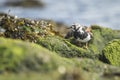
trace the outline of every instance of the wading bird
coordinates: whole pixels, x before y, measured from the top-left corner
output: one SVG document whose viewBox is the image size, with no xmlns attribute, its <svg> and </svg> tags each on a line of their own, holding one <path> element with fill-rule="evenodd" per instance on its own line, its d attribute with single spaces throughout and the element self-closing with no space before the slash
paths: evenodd
<svg viewBox="0 0 120 80">
<path fill-rule="evenodd" d="M 81 25 L 77 23 L 74 24 L 67 29 L 72 29 L 66 34 L 65 38 L 67 39 L 71 37 L 73 37 L 77 40 L 82 43 L 85 43 L 86 44 L 85 47 L 88 48 L 88 41 L 92 40 L 91 39 L 92 33 L 91 32 L 91 28 L 90 27 L 86 27 Z"/>
</svg>

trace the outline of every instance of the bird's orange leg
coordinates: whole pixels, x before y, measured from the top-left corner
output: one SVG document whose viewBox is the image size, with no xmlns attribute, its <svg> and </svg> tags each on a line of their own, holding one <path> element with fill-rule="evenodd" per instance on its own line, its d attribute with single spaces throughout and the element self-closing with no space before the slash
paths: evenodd
<svg viewBox="0 0 120 80">
<path fill-rule="evenodd" d="M 88 48 L 88 42 L 86 42 L 85 47 L 87 50 Z"/>
</svg>

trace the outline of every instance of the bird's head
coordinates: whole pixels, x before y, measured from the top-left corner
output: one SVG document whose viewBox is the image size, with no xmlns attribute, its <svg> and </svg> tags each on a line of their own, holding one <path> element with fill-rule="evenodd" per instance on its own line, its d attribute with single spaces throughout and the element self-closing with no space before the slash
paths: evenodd
<svg viewBox="0 0 120 80">
<path fill-rule="evenodd" d="M 73 32 L 75 32 L 84 33 L 85 29 L 84 30 L 84 26 L 83 26 L 78 23 L 76 23 L 72 24 L 69 28 L 70 30 L 71 28 Z"/>
</svg>

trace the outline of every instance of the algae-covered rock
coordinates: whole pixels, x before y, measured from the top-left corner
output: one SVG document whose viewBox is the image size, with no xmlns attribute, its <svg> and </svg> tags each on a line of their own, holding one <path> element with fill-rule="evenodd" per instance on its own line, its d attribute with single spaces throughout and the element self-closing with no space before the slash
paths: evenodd
<svg viewBox="0 0 120 80">
<path fill-rule="evenodd" d="M 112 41 L 107 44 L 103 50 L 103 54 L 104 58 L 108 61 L 105 62 L 109 62 L 108 63 L 113 65 L 116 66 L 120 66 L 120 39 L 116 39 Z"/>
<path fill-rule="evenodd" d="M 63 25 L 54 23 L 50 20 L 33 20 L 21 18 L 19 18 L 5 14 L 0 14 L 0 37 L 6 37 L 4 38 L 0 38 L 0 73 L 10 72 L 22 72 L 27 75 L 27 76 L 22 76 L 21 78 L 21 75 L 17 74 L 16 75 L 11 77 L 11 74 L 9 77 L 4 75 L 0 75 L 0 79 L 5 80 L 28 80 L 28 76 L 30 76 L 29 80 L 37 80 L 35 79 L 44 80 L 71 80 L 69 79 L 76 80 L 120 80 L 120 68 L 103 63 L 103 62 L 108 61 L 109 63 L 113 65 L 120 66 L 119 53 L 119 44 L 120 42 L 119 37 L 120 31 L 113 30 L 108 28 L 104 28 L 100 26 L 96 25 L 92 25 L 91 27 L 93 35 L 92 39 L 89 43 L 88 49 L 84 49 L 83 47 L 78 47 L 79 43 L 78 42 L 74 43 L 75 39 L 72 38 L 68 39 L 64 39 L 63 37 L 65 34 L 66 28 L 62 28 Z M 97 58 L 103 58 L 102 62 Z M 33 72 L 31 71 L 38 72 L 34 74 L 34 79 L 33 76 Z M 58 29 L 64 30 L 64 33 Z M 112 40 L 113 41 L 108 44 L 107 43 Z M 110 79 L 109 76 L 113 76 Z M 57 29 L 56 27 L 61 26 Z M 102 49 L 103 51 L 104 54 L 102 54 Z M 107 46 L 104 48 L 105 44 Z M 11 38 L 12 39 L 7 39 L 7 38 Z M 30 43 L 30 42 L 34 42 L 35 43 Z M 118 39 L 117 40 L 113 40 L 114 39 Z M 18 39 L 20 40 L 15 40 Z"/>
<path fill-rule="evenodd" d="M 116 31 L 109 28 L 102 27 L 102 26 L 95 25 L 91 25 L 92 33 L 93 33 L 93 37 L 89 45 L 90 46 L 90 50 L 94 53 L 97 54 L 101 54 L 102 52 L 102 50 L 107 43 L 112 40 L 118 38 L 120 38 L 118 35 L 119 32 Z"/>
<path fill-rule="evenodd" d="M 33 20 L 22 18 L 16 18 L 15 16 L 11 16 L 3 13 L 0 15 L 0 36 L 7 37 L 5 38 L 20 39 L 26 41 L 34 42 L 38 42 L 37 41 L 39 37 L 43 37 L 47 35 L 54 35 L 54 32 L 53 27 L 55 27 L 53 22 L 49 20 Z"/>
<path fill-rule="evenodd" d="M 2 80 L 14 80 L 18 78 L 20 78 L 17 80 L 24 80 L 28 79 L 28 76 L 30 76 L 29 79 L 32 80 L 36 79 L 51 80 L 68 80 L 68 79 L 72 78 L 75 80 L 81 80 L 79 79 L 85 80 L 89 80 L 98 79 L 98 80 L 102 78 L 106 80 L 105 78 L 106 74 L 109 75 L 113 74 L 113 77 L 117 76 L 117 80 L 119 80 L 119 79 L 118 75 L 115 74 L 118 73 L 119 73 L 120 69 L 118 67 L 114 67 L 109 65 L 107 65 L 97 60 L 95 60 L 84 58 L 73 58 L 75 59 L 61 57 L 53 52 L 50 51 L 40 46 L 33 43 L 25 42 L 18 40 L 8 39 L 4 38 L 0 38 L 0 72 L 9 72 L 8 74 L 11 72 L 23 72 L 21 73 L 25 75 L 16 74 L 12 75 L 13 74 L 7 75 L 0 75 L 0 80 L 2 77 Z M 33 73 L 30 71 L 34 71 L 38 73 Z M 24 72 L 29 72 L 29 75 L 28 73 L 22 73 Z M 8 76 L 10 77 L 5 77 Z M 108 77 L 107 79 L 109 79 Z M 115 80 L 114 78 L 113 80 Z M 68 77 L 69 75 L 69 78 Z M 105 77 L 102 77 L 103 76 Z"/>
<path fill-rule="evenodd" d="M 74 45 L 62 38 L 57 36 L 47 36 L 43 38 L 39 38 L 38 42 L 36 43 L 40 45 L 41 45 L 46 48 L 57 53 L 61 56 L 68 57 L 83 57 L 92 58 L 93 59 L 98 57 L 92 53 L 90 53 L 90 51 L 86 49 L 81 48 Z"/>
<path fill-rule="evenodd" d="M 79 64 L 79 68 L 80 67 L 84 70 L 88 72 L 98 73 L 99 74 L 103 74 L 104 75 L 106 73 L 111 73 L 120 72 L 120 68 L 118 67 L 112 66 L 104 63 L 98 60 L 96 60 L 85 58 L 83 58 L 79 59 L 79 58 L 74 61 L 77 62 L 78 60 Z"/>
<path fill-rule="evenodd" d="M 45 71 L 43 72 L 48 71 L 54 69 L 55 69 L 60 65 L 56 62 L 59 60 L 59 64 L 61 62 L 60 58 L 55 56 L 55 54 L 53 54 L 49 51 L 48 50 L 41 47 L 35 44 L 30 43 L 26 42 L 24 42 L 17 40 L 8 39 L 0 38 L 0 71 L 23 71 L 30 70 L 41 71 Z"/>
<path fill-rule="evenodd" d="M 68 80 L 72 78 L 74 80 L 94 80 L 92 79 L 99 80 L 119 80 L 120 78 L 119 73 L 120 75 L 120 68 L 118 67 L 111 66 L 103 63 L 98 60 L 94 60 L 86 58 L 79 58 L 81 59 L 77 58 L 79 59 L 73 59 L 73 63 L 74 62 L 76 63 L 78 67 L 65 72 L 62 76 L 62 80 Z M 84 70 L 84 71 L 83 73 L 80 69 Z"/>
<path fill-rule="evenodd" d="M 72 60 L 65 58 L 63 58 L 59 56 L 53 52 L 50 51 L 44 48 L 39 45 L 33 43 L 25 42 L 18 40 L 9 39 L 5 38 L 0 38 L 0 57 L 1 55 L 0 60 L 1 60 L 0 65 L 0 70 L 1 72 L 8 71 L 16 71 L 14 72 L 19 71 L 17 72 L 29 70 L 44 72 L 48 71 L 48 72 L 53 70 L 53 71 L 58 69 L 60 67 L 69 67 L 71 68 L 77 66 Z"/>
</svg>

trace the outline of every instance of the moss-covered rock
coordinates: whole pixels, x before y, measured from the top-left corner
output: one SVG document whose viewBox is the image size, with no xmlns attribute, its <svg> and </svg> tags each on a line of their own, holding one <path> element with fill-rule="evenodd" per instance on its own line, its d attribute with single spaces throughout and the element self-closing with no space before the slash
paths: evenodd
<svg viewBox="0 0 120 80">
<path fill-rule="evenodd" d="M 77 58 L 71 59 L 73 58 L 67 58 L 61 57 L 53 52 L 50 51 L 40 46 L 33 43 L 25 42 L 18 40 L 8 39 L 4 38 L 0 38 L 0 71 L 1 73 L 2 71 L 5 75 L 0 75 L 0 79 L 5 80 L 14 80 L 17 78 L 24 80 L 28 79 L 28 76 L 30 76 L 29 79 L 32 80 L 36 79 L 59 80 L 67 80 L 69 75 L 69 77 L 74 79 L 75 80 L 81 80 L 79 79 L 88 80 L 99 79 L 104 78 L 102 79 L 106 79 L 101 76 L 102 75 L 105 77 L 104 73 L 105 74 L 110 75 L 114 73 L 113 77 L 117 76 L 119 80 L 119 79 L 118 75 L 114 74 L 115 72 L 119 72 L 120 70 L 118 67 L 114 67 L 109 65 L 107 65 L 97 60 L 95 60 L 84 58 Z M 4 73 L 5 71 L 8 72 L 27 72 L 29 73 L 21 73 L 25 75 L 24 76 L 19 74 L 14 75 L 10 74 L 9 78 L 8 76 L 7 78 L 5 73 Z M 30 71 L 34 71 L 38 73 L 33 73 Z M 39 75 L 39 76 L 36 75 L 40 74 Z M 108 77 L 107 79 L 109 79 Z M 69 44 L 70 46 L 70 43 Z"/>
<path fill-rule="evenodd" d="M 97 58 L 97 55 L 90 52 L 89 50 L 78 47 L 72 44 L 66 40 L 60 37 L 56 36 L 45 36 L 47 37 L 39 38 L 39 39 L 37 43 L 37 44 L 41 45 L 46 48 L 57 53 L 61 56 L 68 57 L 85 57 L 94 59 Z"/>
<path fill-rule="evenodd" d="M 80 67 L 84 70 L 88 72 L 99 73 L 97 74 L 111 73 L 120 72 L 120 68 L 108 65 L 109 64 L 104 64 L 104 63 L 98 60 L 96 60 L 85 58 L 80 58 L 79 60 L 79 58 L 72 61 L 77 62 L 79 62 L 79 67 Z"/>
<path fill-rule="evenodd" d="M 103 50 L 103 52 L 104 58 L 108 61 L 105 61 L 111 64 L 116 66 L 120 66 L 120 39 L 116 39 L 112 41 L 107 44 Z"/>
<path fill-rule="evenodd" d="M 93 35 L 92 40 L 90 42 L 89 46 L 91 51 L 96 54 L 101 54 L 102 52 L 103 47 L 110 41 L 117 38 L 120 38 L 118 35 L 119 32 L 116 31 L 109 28 L 106 28 L 101 26 L 95 25 L 91 25 L 91 27 Z"/>
<path fill-rule="evenodd" d="M 103 63 L 98 60 L 94 60 L 86 58 L 80 58 L 76 59 L 73 59 L 73 61 L 76 65 L 77 64 L 78 67 L 75 67 L 75 68 L 65 72 L 62 76 L 62 80 L 68 80 L 69 78 L 69 77 L 73 79 L 74 80 L 91 80 L 93 79 L 98 80 L 102 80 L 100 79 L 105 80 L 118 80 L 120 79 L 119 75 L 120 69 L 119 67 L 114 67 Z M 85 71 L 82 72 L 81 69 Z M 111 77 L 113 78 L 110 78 Z"/>
<path fill-rule="evenodd" d="M 38 76 L 34 76 L 34 78 L 30 78 L 29 80 L 36 80 L 36 77 L 40 80 L 67 80 L 71 79 L 76 80 L 94 80 L 92 79 L 99 80 L 109 80 L 109 76 L 112 76 L 111 80 L 119 80 L 120 68 L 118 67 L 114 67 L 110 65 L 101 62 L 98 58 L 99 58 L 104 61 L 102 62 L 109 61 L 107 62 L 113 65 L 120 66 L 119 53 L 119 44 L 120 42 L 119 37 L 120 31 L 113 30 L 108 28 L 104 28 L 100 26 L 96 25 L 92 25 L 91 27 L 92 29 L 93 37 L 89 43 L 89 45 L 88 49 L 84 49 L 83 47 L 79 47 L 78 42 L 76 42 L 76 40 L 72 38 L 68 39 L 64 39 L 63 37 L 68 29 L 64 28 L 60 27 L 66 25 L 60 25 L 62 24 L 57 24 L 50 20 L 33 20 L 21 18 L 19 18 L 5 14 L 0 14 L 0 73 L 8 72 L 31 72 L 31 74 L 29 74 L 23 73 L 27 75 L 25 78 L 20 77 L 17 73 L 17 78 L 19 78 L 19 80 L 28 80 L 28 79 L 28 75 L 33 75 L 32 71 L 39 72 L 34 74 L 35 75 L 37 74 Z M 4 80 L 8 80 L 8 76 L 6 77 L 2 77 L 2 79 L 0 74 L 0 79 Z M 13 77 L 9 77 L 10 79 L 9 80 L 16 80 L 16 75 Z M 64 33 L 58 30 L 62 29 L 61 30 L 65 29 Z M 20 39 L 18 40 L 12 40 L 14 39 Z M 106 44 L 110 41 L 112 41 L 108 44 Z M 102 49 L 103 51 L 104 54 L 102 54 Z M 105 44 L 107 46 L 104 48 Z M 1 37 L 5 37 L 6 38 L 1 38 Z M 7 39 L 7 38 L 11 38 L 12 39 Z M 117 39 L 118 40 L 113 40 L 113 39 Z M 61 26 L 57 28 L 56 27 Z M 29 42 L 34 42 L 32 43 Z"/>
<path fill-rule="evenodd" d="M 52 70 L 56 69 L 59 65 L 60 64 L 61 64 L 61 60 L 59 56 L 55 57 L 57 56 L 46 49 L 43 48 L 35 44 L 30 43 L 26 42 L 18 41 L 20 40 L 15 40 L 0 38 L 0 71 L 24 71 L 28 70 L 43 71 L 45 72 L 54 69 Z M 64 58 L 62 61 L 63 61 L 62 64 L 64 64 Z M 56 62 L 59 61 L 59 63 Z M 65 61 L 67 61 L 66 59 Z M 69 62 L 68 63 L 69 65 Z"/>
</svg>

